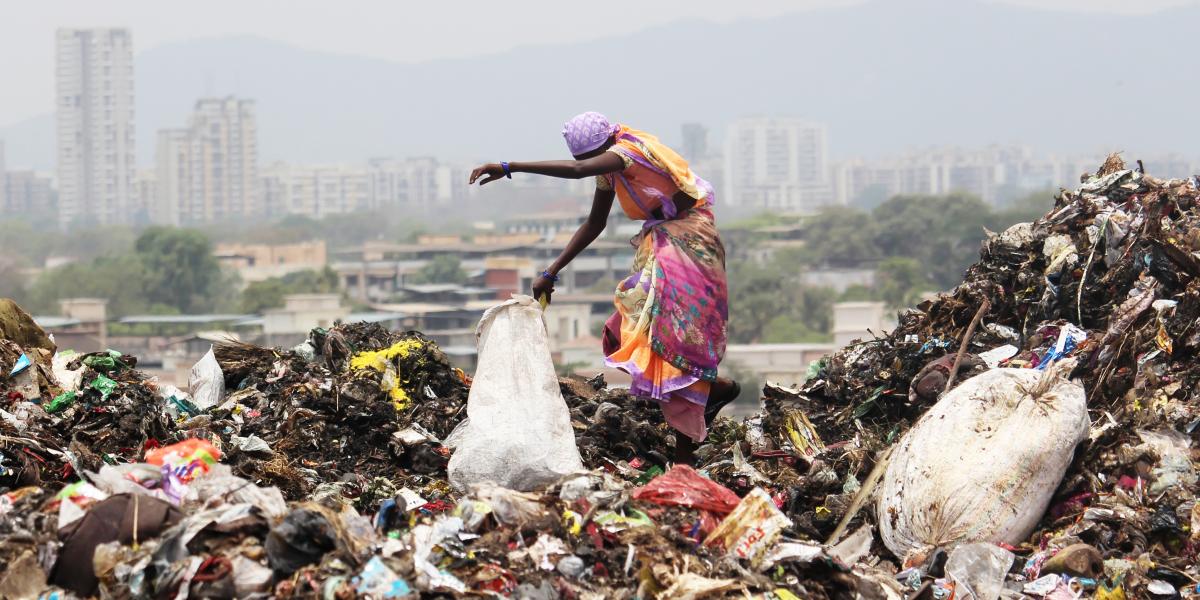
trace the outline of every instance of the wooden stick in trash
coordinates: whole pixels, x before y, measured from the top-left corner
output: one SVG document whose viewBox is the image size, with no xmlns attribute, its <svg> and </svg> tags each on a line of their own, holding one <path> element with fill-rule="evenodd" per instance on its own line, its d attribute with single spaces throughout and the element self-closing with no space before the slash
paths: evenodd
<svg viewBox="0 0 1200 600">
<path fill-rule="evenodd" d="M 856 516 L 868 499 L 881 478 L 888 463 L 889 464 L 894 445 L 882 453 L 872 470 L 854 497 L 846 513 L 825 543 L 826 547 L 832 545 L 840 538 L 847 528 L 851 520 Z"/>
<path fill-rule="evenodd" d="M 983 316 L 990 308 L 990 304 L 989 300 L 985 298 L 970 323 L 963 337 L 954 362 L 944 387 L 944 391 L 949 393 L 955 381 L 963 358 L 976 328 Z"/>
</svg>

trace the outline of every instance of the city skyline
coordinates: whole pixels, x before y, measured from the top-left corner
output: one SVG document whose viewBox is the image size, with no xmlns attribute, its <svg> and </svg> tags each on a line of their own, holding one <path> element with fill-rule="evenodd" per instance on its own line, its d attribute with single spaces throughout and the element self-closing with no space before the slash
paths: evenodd
<svg viewBox="0 0 1200 600">
<path fill-rule="evenodd" d="M 455 161 L 552 159 L 564 153 L 556 131 L 568 116 L 592 108 L 645 131 L 678 133 L 681 122 L 704 122 L 719 145 L 729 122 L 752 115 L 797 117 L 827 123 L 832 134 L 831 158 L 880 157 L 918 146 L 1029 145 L 1051 153 L 1126 151 L 1149 154 L 1192 150 L 1173 130 L 1199 124 L 1181 104 L 1192 84 L 1173 70 L 1179 48 L 1164 41 L 1200 9 L 1182 5 L 1170 13 L 1115 17 L 1109 13 L 1062 13 L 1007 3 L 906 0 L 902 2 L 828 2 L 816 9 L 765 19 L 760 16 L 721 19 L 701 12 L 604 37 L 586 28 L 568 42 L 537 46 L 535 37 L 522 47 L 468 58 L 406 61 L 273 39 L 271 27 L 214 39 L 200 26 L 188 38 L 155 45 L 165 33 L 135 28 L 136 144 L 138 166 L 151 167 L 156 131 L 184 124 L 195 98 L 235 95 L 258 101 L 263 160 L 316 163 L 361 162 L 376 156 L 436 156 Z M 589 73 L 603 72 L 611 61 L 642 61 L 636 48 L 646 46 L 686 49 L 676 75 L 705 93 L 653 99 L 622 93 L 620 86 L 592 85 Z M 53 166 L 52 116 L 21 120 L 12 112 L 0 108 L 0 139 L 7 141 L 9 167 L 45 170 Z M 1121 50 L 1089 44 L 1092 32 L 1130 28 L 1126 43 L 1140 48 L 1137 60 Z M 1180 80 L 1178 93 L 1156 101 L 1156 111 L 1129 112 L 1152 86 L 1163 80 Z M 1007 36 L 971 35 L 981 22 L 992 23 Z M 933 27 L 925 17 L 934 16 L 963 27 Z M 631 90 L 651 83 L 635 73 Z M 686 39 L 711 40 L 693 48 Z M 910 39 L 927 39 L 930 43 L 912 46 Z M 37 85 L 13 87 L 18 94 Z M 781 60 L 752 60 L 777 54 Z M 877 33 L 860 37 L 863 28 Z"/>
<path fill-rule="evenodd" d="M 302 0 L 289 3 L 290 19 L 280 21 L 277 7 L 268 2 L 217 0 L 197 6 L 163 4 L 149 0 L 136 0 L 119 3 L 98 3 L 85 0 L 63 0 L 50 5 L 22 5 L 22 18 L 0 23 L 0 52 L 24 57 L 20 64 L 7 65 L 20 85 L 0 99 L 0 129 L 45 112 L 52 99 L 53 80 L 43 74 L 55 60 L 44 40 L 60 27 L 126 27 L 140 32 L 144 50 L 200 37 L 253 34 L 306 49 L 385 60 L 413 62 L 465 58 L 503 52 L 519 46 L 549 44 L 606 37 L 608 30 L 583 31 L 573 26 L 578 16 L 573 7 L 546 0 L 531 2 L 489 16 L 487 24 L 462 20 L 461 2 L 453 6 L 422 5 L 418 17 L 442 26 L 410 28 L 400 40 L 394 34 L 394 26 L 412 16 L 413 7 L 358 0 L 339 4 L 339 11 L 354 14 L 375 14 L 385 18 L 330 21 L 325 4 L 316 0 Z M 712 0 L 670 0 L 647 5 L 626 0 L 611 5 L 622 10 L 630 21 L 627 32 L 673 23 L 690 14 L 717 23 L 863 4 L 866 0 L 765 0 L 761 2 L 734 4 Z M 1196 0 L 1145 0 L 1135 3 L 1116 0 L 991 0 L 996 3 L 1054 11 L 1140 15 L 1196 4 Z M 235 21 L 224 17 L 234 11 L 241 16 Z M 72 15 L 69 23 L 63 20 L 64 13 Z"/>
</svg>

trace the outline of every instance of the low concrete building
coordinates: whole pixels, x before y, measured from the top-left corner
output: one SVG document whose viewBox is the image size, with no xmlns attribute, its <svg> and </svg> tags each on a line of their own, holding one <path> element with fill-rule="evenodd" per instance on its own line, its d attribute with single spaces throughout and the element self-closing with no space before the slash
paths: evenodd
<svg viewBox="0 0 1200 600">
<path fill-rule="evenodd" d="M 340 294 L 296 294 L 284 296 L 284 308 L 264 311 L 262 324 L 264 341 L 266 346 L 287 346 L 297 344 L 304 340 L 311 329 L 318 327 L 329 328 L 336 322 L 349 316 L 350 312 L 348 308 L 342 305 Z"/>
<path fill-rule="evenodd" d="M 326 244 L 323 240 L 290 244 L 247 244 L 227 243 L 217 244 L 214 249 L 214 254 L 222 266 L 237 272 L 243 282 L 248 283 L 260 281 L 301 271 L 322 269 L 328 264 Z"/>
<path fill-rule="evenodd" d="M 839 348 L 847 345 L 858 339 L 872 338 L 872 334 L 882 336 L 896 325 L 895 314 L 888 311 L 883 302 L 845 302 L 834 304 L 834 325 L 833 329 L 834 345 Z"/>
<path fill-rule="evenodd" d="M 792 386 L 803 381 L 807 372 L 809 364 L 834 351 L 836 347 L 831 344 L 798 344 L 734 344 L 727 347 L 724 365 L 735 365 L 739 368 L 751 372 L 765 380 Z"/>
</svg>

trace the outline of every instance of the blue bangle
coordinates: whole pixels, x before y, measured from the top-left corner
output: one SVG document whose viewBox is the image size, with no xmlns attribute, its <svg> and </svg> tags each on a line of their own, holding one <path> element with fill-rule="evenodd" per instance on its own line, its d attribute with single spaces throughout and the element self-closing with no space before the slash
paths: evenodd
<svg viewBox="0 0 1200 600">
<path fill-rule="evenodd" d="M 506 177 L 511 179 L 511 172 L 509 163 L 502 161 L 500 164 L 503 170 Z"/>
<path fill-rule="evenodd" d="M 559 280 L 559 276 L 554 274 L 549 273 L 548 270 L 544 270 L 541 275 L 552 282 L 557 283 Z"/>
</svg>

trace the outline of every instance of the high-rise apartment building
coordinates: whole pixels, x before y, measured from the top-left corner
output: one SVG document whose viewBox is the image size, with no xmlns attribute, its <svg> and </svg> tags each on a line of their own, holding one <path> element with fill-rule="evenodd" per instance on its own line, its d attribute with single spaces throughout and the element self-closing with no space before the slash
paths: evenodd
<svg viewBox="0 0 1200 600">
<path fill-rule="evenodd" d="M 729 128 L 726 144 L 726 195 L 729 205 L 800 212 L 809 212 L 833 201 L 829 175 L 827 129 L 825 125 L 792 118 L 746 118 L 734 122 Z"/>
<path fill-rule="evenodd" d="M 156 222 L 172 224 L 208 223 L 264 215 L 264 208 L 259 191 L 255 105 L 253 100 L 226 97 L 198 99 L 186 128 L 159 130 L 156 151 L 156 198 L 150 217 Z"/>
<path fill-rule="evenodd" d="M 682 144 L 679 150 L 687 161 L 698 161 L 708 156 L 708 135 L 709 131 L 707 127 L 699 123 L 690 122 L 682 124 L 681 128 L 682 132 Z"/>
<path fill-rule="evenodd" d="M 232 97 L 197 100 L 189 125 L 190 188 L 189 201 L 183 204 L 181 218 L 186 223 L 204 223 L 243 217 L 253 217 L 263 214 L 257 193 L 257 133 L 254 101 Z"/>
<path fill-rule="evenodd" d="M 135 165 L 134 136 L 134 85 L 131 35 L 127 29 L 61 29 L 57 31 L 56 85 L 57 162 L 59 193 L 58 209 L 60 226 L 67 227 L 74 223 L 93 222 L 103 225 L 129 222 L 135 219 L 130 206 Z"/>
</svg>

